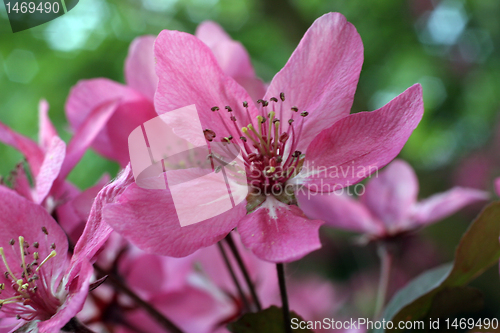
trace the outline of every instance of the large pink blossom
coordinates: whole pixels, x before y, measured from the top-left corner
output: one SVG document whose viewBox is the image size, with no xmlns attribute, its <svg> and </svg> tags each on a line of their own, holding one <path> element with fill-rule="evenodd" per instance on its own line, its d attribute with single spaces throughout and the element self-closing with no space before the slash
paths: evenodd
<svg viewBox="0 0 500 333">
<path fill-rule="evenodd" d="M 70 259 L 68 255 L 68 243 L 66 235 L 62 229 L 44 208 L 20 196 L 6 187 L 0 186 L 0 222 L 2 230 L 0 234 L 0 255 L 2 259 L 2 272 L 0 280 L 1 297 L 0 301 L 1 325 L 6 326 L 11 325 L 12 329 L 25 325 L 33 328 L 38 326 L 39 332 L 50 333 L 59 331 L 82 307 L 86 297 L 89 283 L 93 270 L 88 260 L 83 260 L 77 268 L 70 264 Z"/>
<path fill-rule="evenodd" d="M 0 223 L 2 230 L 0 234 L 0 255 L 4 271 L 0 278 L 0 326 L 10 332 L 21 326 L 27 331 L 36 330 L 41 333 L 50 333 L 57 332 L 81 310 L 86 299 L 93 270 L 91 262 L 108 237 L 111 230 L 106 224 L 102 223 L 102 207 L 113 201 L 132 180 L 130 169 L 125 169 L 116 180 L 103 188 L 95 198 L 85 231 L 75 246 L 73 256 L 68 256 L 68 236 L 45 208 L 21 196 L 14 191 L 4 186 L 0 186 Z"/>
<path fill-rule="evenodd" d="M 320 247 L 318 230 L 323 221 L 308 219 L 296 205 L 293 191 L 301 187 L 314 191 L 324 192 L 358 182 L 374 170 L 385 165 L 397 155 L 423 115 L 422 91 L 420 85 L 414 85 L 379 110 L 349 115 L 363 60 L 363 46 L 359 35 L 353 26 L 339 13 L 329 13 L 316 20 L 307 32 L 283 69 L 274 77 L 262 99 L 255 104 L 248 92 L 222 69 L 217 58 L 209 47 L 195 36 L 177 31 L 162 31 L 155 42 L 156 71 L 159 81 L 155 97 L 155 109 L 160 115 L 187 105 L 195 104 L 207 139 L 217 142 L 228 142 L 241 147 L 251 193 L 245 202 L 218 216 L 193 225 L 180 227 L 169 191 L 144 190 L 132 184 L 114 204 L 107 207 L 104 213 L 107 223 L 139 247 L 151 252 L 173 256 L 184 256 L 218 241 L 237 226 L 245 246 L 261 259 L 276 262 L 293 261 Z M 329 172 L 320 172 L 313 167 L 364 168 L 365 172 L 331 177 Z M 193 139 L 191 123 L 184 119 L 174 131 L 187 140 Z M 196 199 L 196 192 L 192 190 L 184 200 Z"/>
<path fill-rule="evenodd" d="M 366 187 L 357 200 L 345 193 L 334 193 L 322 195 L 302 195 L 298 198 L 301 209 L 310 217 L 324 220 L 328 225 L 338 228 L 364 233 L 370 238 L 383 238 L 410 231 L 436 222 L 454 213 L 469 204 L 487 200 L 489 196 L 486 192 L 474 189 L 455 187 L 445 192 L 436 194 L 424 200 L 417 201 L 418 191 L 418 181 L 415 173 L 409 164 L 401 160 L 396 160 L 367 183 Z"/>
<path fill-rule="evenodd" d="M 155 72 L 155 60 L 153 52 L 155 36 L 144 36 L 136 38 L 131 44 L 125 63 L 125 85 L 105 78 L 99 78 L 79 81 L 72 89 L 66 102 L 66 114 L 71 127 L 76 131 L 85 123 L 92 110 L 104 103 L 116 102 L 111 119 L 104 129 L 100 132 L 92 146 L 100 154 L 119 163 L 123 167 L 129 162 L 128 147 L 128 137 L 132 130 L 146 121 L 156 116 L 153 101 L 158 82 L 158 78 Z M 227 75 L 231 76 L 256 96 L 265 92 L 263 83 L 255 76 L 248 54 L 240 43 L 232 40 L 216 23 L 207 21 L 198 26 L 196 35 L 212 49 L 221 67 Z"/>
</svg>

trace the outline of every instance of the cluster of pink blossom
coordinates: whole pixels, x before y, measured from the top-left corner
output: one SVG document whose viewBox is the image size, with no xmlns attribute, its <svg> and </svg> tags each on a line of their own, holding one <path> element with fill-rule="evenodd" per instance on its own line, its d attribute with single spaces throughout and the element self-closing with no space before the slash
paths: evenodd
<svg viewBox="0 0 500 333">
<path fill-rule="evenodd" d="M 458 187 L 418 202 L 418 181 L 412 168 L 401 159 L 380 170 L 397 156 L 422 118 L 424 109 L 421 85 L 416 83 L 377 111 L 350 113 L 363 61 L 363 46 L 357 30 L 339 13 L 329 13 L 315 20 L 283 68 L 268 85 L 256 77 L 247 52 L 240 43 L 231 39 L 215 22 L 203 22 L 194 34 L 165 30 L 157 36 L 142 36 L 132 42 L 125 64 L 126 85 L 102 78 L 79 81 L 70 91 L 65 112 L 74 134 L 68 145 L 60 138 L 48 116 L 48 102 L 42 101 L 39 107 L 40 126 L 38 144 L 0 123 L 0 141 L 22 152 L 28 164 L 19 163 L 7 184 L 0 184 L 0 268 L 0 332 L 173 332 L 228 332 L 226 326 L 246 314 L 274 306 L 288 307 L 307 321 L 353 316 L 360 313 L 341 311 L 353 294 L 317 273 L 287 273 L 286 297 L 282 263 L 294 262 L 322 247 L 319 230 L 322 225 L 358 232 L 366 242 L 385 243 L 447 217 L 470 203 L 488 201 L 488 192 Z M 158 115 L 195 103 L 207 140 L 237 145 L 242 151 L 248 184 L 259 191 L 223 213 L 194 225 L 180 226 L 170 190 L 148 190 L 135 185 L 129 161 L 128 137 L 132 130 Z M 95 186 L 82 191 L 65 178 L 89 148 L 118 163 L 123 169 L 112 182 L 106 174 Z M 355 197 L 337 190 L 362 181 L 375 170 L 376 174 Z M 371 172 L 315 172 L 306 165 L 369 170 Z M 176 130 L 189 141 L 196 129 L 196 122 L 187 120 Z M 186 193 L 182 200 L 195 200 L 197 190 Z M 201 190 L 210 191 L 201 179 L 198 185 Z M 273 191 L 286 188 L 292 191 Z"/>
</svg>

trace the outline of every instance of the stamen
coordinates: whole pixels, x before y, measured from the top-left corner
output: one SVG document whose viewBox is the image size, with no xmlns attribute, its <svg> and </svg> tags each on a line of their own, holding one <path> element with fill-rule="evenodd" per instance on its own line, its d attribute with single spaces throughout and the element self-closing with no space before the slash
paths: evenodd
<svg viewBox="0 0 500 333">
<path fill-rule="evenodd" d="M 274 123 L 275 124 L 274 141 L 274 153 L 277 154 L 277 147 L 279 138 L 280 138 L 278 133 L 279 131 L 280 124 L 279 120 Z"/>
<path fill-rule="evenodd" d="M 48 231 L 46 227 L 45 226 L 41 228 L 42 232 L 46 235 L 48 235 Z"/>
<path fill-rule="evenodd" d="M 8 264 L 5 256 L 3 247 L 0 247 L 0 256 L 1 256 L 5 266 L 8 272 L 12 279 L 17 280 L 18 280 L 13 273 Z"/>
<path fill-rule="evenodd" d="M 271 137 L 272 129 L 272 125 L 275 114 L 273 111 L 269 113 L 269 119 L 270 119 L 269 123 L 269 127 L 267 141 L 267 145 L 270 146 Z"/>
<path fill-rule="evenodd" d="M 56 251 L 54 249 L 40 264 L 36 269 L 35 271 L 38 272 L 41 267 L 49 260 L 57 255 Z"/>
<path fill-rule="evenodd" d="M 281 91 L 280 96 L 281 101 L 283 101 L 284 103 L 285 99 L 285 95 L 283 91 L 282 93 Z"/>
<path fill-rule="evenodd" d="M 292 111 L 297 112 L 298 112 L 298 108 L 295 106 L 294 105 L 291 109 Z"/>
<path fill-rule="evenodd" d="M 22 267 L 24 272 L 25 276 L 28 277 L 28 273 L 26 267 L 25 257 L 24 252 L 24 238 L 23 236 L 19 236 L 19 241 L 21 256 Z"/>
</svg>

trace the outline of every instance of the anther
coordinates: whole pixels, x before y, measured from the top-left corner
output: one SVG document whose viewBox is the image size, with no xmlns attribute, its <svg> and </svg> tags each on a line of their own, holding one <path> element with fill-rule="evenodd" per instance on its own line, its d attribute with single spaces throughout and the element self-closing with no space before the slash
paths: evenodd
<svg viewBox="0 0 500 333">
<path fill-rule="evenodd" d="M 264 100 L 263 99 L 262 104 L 264 107 L 268 106 L 269 102 L 268 104 L 268 101 Z"/>
<path fill-rule="evenodd" d="M 246 108 L 248 107 L 248 102 L 246 101 L 243 102 L 243 107 Z"/>
<path fill-rule="evenodd" d="M 309 113 L 305 111 L 300 114 L 302 117 L 306 117 Z"/>
<path fill-rule="evenodd" d="M 211 108 L 212 109 L 210 110 L 214 112 L 219 110 L 219 107 L 215 106 Z"/>
<path fill-rule="evenodd" d="M 295 112 L 298 112 L 298 108 L 296 106 L 292 106 L 294 107 L 291 107 L 291 110 Z"/>
<path fill-rule="evenodd" d="M 240 137 L 240 138 L 243 142 L 247 142 L 247 138 L 243 136 Z"/>
<path fill-rule="evenodd" d="M 257 104 L 263 103 L 264 100 L 262 99 L 258 99 L 257 102 Z"/>
<path fill-rule="evenodd" d="M 236 122 L 237 118 L 236 120 L 236 117 L 232 115 L 230 118 L 231 121 Z"/>
<path fill-rule="evenodd" d="M 271 96 L 270 101 L 277 102 L 278 102 L 278 99 L 276 97 L 272 97 Z"/>
<path fill-rule="evenodd" d="M 229 106 L 225 106 L 225 108 L 228 112 L 232 112 L 233 111 L 231 107 Z"/>
<path fill-rule="evenodd" d="M 15 240 L 13 239 L 12 238 L 9 242 L 9 243 L 12 247 L 15 243 Z"/>
<path fill-rule="evenodd" d="M 56 247 L 55 243 L 52 243 L 50 247 L 51 249 L 55 250 L 56 248 Z"/>
<path fill-rule="evenodd" d="M 285 95 L 283 91 L 282 93 L 281 91 L 280 96 L 281 101 L 285 101 Z"/>
<path fill-rule="evenodd" d="M 44 234 L 47 235 L 48 235 L 48 231 L 46 227 L 42 227 L 41 229 Z"/>
<path fill-rule="evenodd" d="M 34 260 L 38 260 L 39 258 L 39 253 L 38 252 L 34 252 L 33 255 Z"/>
<path fill-rule="evenodd" d="M 288 122 L 290 125 L 295 121 L 293 119 L 289 119 Z"/>
<path fill-rule="evenodd" d="M 296 158 L 300 156 L 301 154 L 301 152 L 299 151 L 294 151 L 294 154 L 293 152 L 292 157 Z"/>
<path fill-rule="evenodd" d="M 38 242 L 34 242 L 33 245 L 36 249 L 37 248 L 39 247 L 39 243 Z"/>
<path fill-rule="evenodd" d="M 283 132 L 279 138 L 279 140 L 281 143 L 285 143 L 288 139 L 289 138 L 289 134 L 287 132 Z"/>
<path fill-rule="evenodd" d="M 204 132 L 204 135 L 207 141 L 211 142 L 216 136 L 216 134 L 213 130 L 207 129 L 206 129 L 202 132 Z"/>
</svg>

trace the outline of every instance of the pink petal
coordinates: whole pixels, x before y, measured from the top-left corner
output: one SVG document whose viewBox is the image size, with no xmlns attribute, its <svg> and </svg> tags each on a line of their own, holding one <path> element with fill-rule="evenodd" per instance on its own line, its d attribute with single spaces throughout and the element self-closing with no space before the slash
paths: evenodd
<svg viewBox="0 0 500 333">
<path fill-rule="evenodd" d="M 83 307 L 88 294 L 89 282 L 93 273 L 93 266 L 88 261 L 84 261 L 80 267 L 77 277 L 70 280 L 66 286 L 69 292 L 69 293 L 59 311 L 49 319 L 38 323 L 39 333 L 50 333 L 57 332 L 82 310 Z"/>
<path fill-rule="evenodd" d="M 155 37 L 153 36 L 142 36 L 133 40 L 129 48 L 129 52 L 125 62 L 125 78 L 128 86 L 143 94 L 144 96 L 153 101 L 158 82 L 158 78 L 155 71 L 154 47 Z"/>
<path fill-rule="evenodd" d="M 425 225 L 433 223 L 445 218 L 453 214 L 462 208 L 470 204 L 477 202 L 485 201 L 489 199 L 489 194 L 484 191 L 473 189 L 459 187 L 455 187 L 443 193 L 436 194 L 415 204 L 413 208 L 412 218 L 416 223 Z"/>
<path fill-rule="evenodd" d="M 417 83 L 376 111 L 356 113 L 342 119 L 316 137 L 307 152 L 304 167 L 299 175 L 292 180 L 293 183 L 304 184 L 313 192 L 331 192 L 356 183 L 390 162 L 400 151 L 419 122 L 423 114 L 422 87 Z"/>
<path fill-rule="evenodd" d="M 71 90 L 66 105 L 66 114 L 71 126 L 76 132 L 85 122 L 94 109 L 113 101 L 119 101 L 114 113 L 104 129 L 98 134 L 93 143 L 92 146 L 97 152 L 106 157 L 119 162 L 123 167 L 128 163 L 129 159 L 127 142 L 128 136 L 132 130 L 146 121 L 156 116 L 154 109 L 151 101 L 135 90 L 107 79 L 94 79 L 81 81 Z"/>
<path fill-rule="evenodd" d="M 230 76 L 236 80 L 250 95 L 254 101 L 263 98 L 266 89 L 262 81 L 257 78 L 251 63 L 250 57 L 243 45 L 239 42 L 232 40 L 230 36 L 216 23 L 211 21 L 205 21 L 198 26 L 196 30 L 195 36 L 205 43 L 212 51 L 218 63 L 225 74 Z"/>
<path fill-rule="evenodd" d="M 496 194 L 499 196 L 500 196 L 500 178 L 496 178 L 494 183 L 495 189 Z"/>
<path fill-rule="evenodd" d="M 173 200 L 169 190 L 148 190 L 140 188 L 133 183 L 120 197 L 117 203 L 107 206 L 104 213 L 105 220 L 116 231 L 144 251 L 156 254 L 177 257 L 186 256 L 201 248 L 209 246 L 222 239 L 237 225 L 238 221 L 245 213 L 244 202 L 236 207 L 217 216 L 198 223 L 181 227 L 179 220 L 176 213 Z"/>
<path fill-rule="evenodd" d="M 58 222 L 68 235 L 68 236 L 75 245 L 82 233 L 85 227 L 85 224 L 89 216 L 94 200 L 97 196 L 99 191 L 110 181 L 109 175 L 105 174 L 98 182 L 97 184 L 83 191 L 64 195 L 72 199 L 61 205 L 58 205 L 56 209 L 56 213 L 58 217 Z M 68 182 L 66 182 L 64 190 L 61 192 L 66 193 L 70 192 Z"/>
<path fill-rule="evenodd" d="M 35 176 L 39 173 L 39 171 L 44 159 L 44 154 L 41 148 L 32 140 L 22 135 L 17 133 L 4 124 L 0 122 L 0 142 L 2 142 L 13 147 L 24 155 L 30 165 L 31 171 Z"/>
<path fill-rule="evenodd" d="M 42 149 L 47 150 L 51 143 L 52 138 L 58 134 L 52 123 L 48 115 L 49 106 L 46 100 L 41 100 L 39 103 L 39 143 Z"/>
<path fill-rule="evenodd" d="M 0 246 L 4 247 L 5 251 L 5 255 L 14 274 L 22 272 L 22 267 L 19 265 L 20 261 L 19 253 L 13 251 L 8 244 L 11 239 L 15 240 L 17 245 L 19 236 L 23 236 L 26 242 L 30 243 L 39 242 L 39 248 L 38 250 L 40 258 L 45 258 L 51 250 L 50 247 L 52 243 L 56 244 L 58 255 L 48 261 L 44 267 L 48 271 L 53 272 L 53 277 L 56 278 L 63 273 L 63 269 L 67 263 L 67 259 L 66 254 L 68 250 L 68 244 L 66 235 L 59 225 L 47 212 L 43 207 L 23 198 L 13 191 L 3 186 L 0 186 L 0 224 L 2 231 L 0 234 Z M 45 235 L 42 231 L 42 226 L 47 229 L 49 235 Z"/>
<path fill-rule="evenodd" d="M 361 202 L 369 209 L 373 216 L 383 222 L 387 230 L 395 230 L 409 218 L 412 206 L 416 203 L 418 192 L 418 180 L 416 174 L 409 164 L 402 160 L 395 160 L 381 172 L 372 176 L 366 186 L 366 190 L 360 198 Z"/>
<path fill-rule="evenodd" d="M 18 163 L 16 167 L 12 177 L 12 187 L 18 194 L 31 201 L 33 200 L 33 197 L 31 185 L 25 171 L 24 167 L 24 163 Z"/>
<path fill-rule="evenodd" d="M 381 223 L 371 215 L 369 210 L 362 204 L 357 201 L 350 196 L 341 192 L 342 190 L 330 193 L 323 194 L 299 190 L 296 195 L 300 208 L 308 218 L 313 219 L 321 220 L 325 221 L 328 226 L 363 233 L 376 234 L 383 231 Z"/>
<path fill-rule="evenodd" d="M 308 30 L 285 66 L 273 79 L 266 94 L 266 100 L 272 97 L 279 97 L 280 93 L 284 91 L 286 99 L 283 105 L 283 113 L 277 112 L 277 118 L 287 122 L 292 116 L 291 107 L 296 106 L 300 112 L 305 111 L 310 113 L 304 120 L 304 126 L 297 149 L 304 152 L 317 134 L 333 125 L 337 120 L 349 115 L 363 61 L 363 47 L 361 39 L 353 25 L 346 21 L 345 17 L 338 13 L 328 13 L 317 19 Z"/>
<path fill-rule="evenodd" d="M 110 118 L 118 107 L 118 101 L 108 101 L 97 106 L 93 109 L 85 120 L 78 128 L 68 145 L 67 156 L 61 172 L 60 178 L 64 179 L 78 162 L 80 160 L 87 149 L 93 142 L 96 137 L 105 126 Z"/>
<path fill-rule="evenodd" d="M 66 156 L 66 144 L 58 136 L 54 136 L 51 141 L 50 146 L 47 147 L 46 154 L 39 173 L 36 177 L 35 183 L 36 187 L 35 202 L 41 204 L 49 193 L 55 180 L 59 175 Z"/>
<path fill-rule="evenodd" d="M 321 244 L 318 231 L 323 222 L 318 220 L 309 220 L 297 206 L 283 204 L 270 195 L 263 204 L 256 210 L 248 215 L 239 222 L 238 228 L 243 244 L 253 252 L 260 259 L 276 263 L 296 261 L 311 252 L 320 248 Z"/>
<path fill-rule="evenodd" d="M 231 126 L 229 117 L 224 109 L 225 106 L 231 106 L 234 116 L 240 121 L 246 121 L 247 115 L 242 105 L 242 101 L 248 101 L 249 109 L 252 119 L 258 114 L 257 110 L 246 91 L 232 78 L 224 74 L 210 49 L 202 42 L 192 35 L 176 31 L 163 30 L 155 42 L 155 54 L 157 61 L 156 71 L 160 79 L 155 99 L 155 108 L 159 115 L 186 106 L 195 104 L 198 112 L 203 129 L 207 128 L 215 131 L 218 137 L 228 136 L 228 131 L 217 114 L 211 111 L 211 107 L 218 106 L 221 110 L 226 122 Z"/>
<path fill-rule="evenodd" d="M 75 246 L 74 253 L 72 259 L 72 267 L 78 268 L 80 263 L 86 260 L 91 260 L 97 252 L 103 245 L 109 237 L 112 231 L 111 227 L 103 220 L 103 210 L 106 206 L 115 202 L 118 198 L 133 181 L 133 178 L 130 166 L 127 166 L 118 176 L 114 181 L 103 188 L 98 194 L 94 202 L 86 225 L 83 233 Z"/>
</svg>

